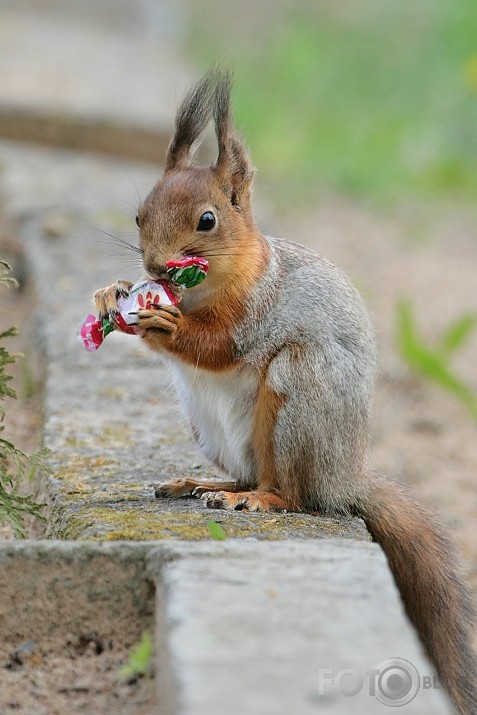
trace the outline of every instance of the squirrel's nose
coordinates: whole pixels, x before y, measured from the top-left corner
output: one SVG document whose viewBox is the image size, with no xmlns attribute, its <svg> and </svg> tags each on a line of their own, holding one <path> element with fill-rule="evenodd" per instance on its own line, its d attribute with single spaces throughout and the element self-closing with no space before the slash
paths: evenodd
<svg viewBox="0 0 477 715">
<path fill-rule="evenodd" d="M 166 269 L 164 264 L 158 262 L 153 260 L 144 260 L 144 266 L 146 271 L 152 278 L 159 279 L 167 277 Z"/>
</svg>

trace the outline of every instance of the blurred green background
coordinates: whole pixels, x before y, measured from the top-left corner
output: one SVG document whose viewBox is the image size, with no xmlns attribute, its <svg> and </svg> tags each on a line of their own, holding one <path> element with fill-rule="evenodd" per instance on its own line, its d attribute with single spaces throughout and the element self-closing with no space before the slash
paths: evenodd
<svg viewBox="0 0 477 715">
<path fill-rule="evenodd" d="M 276 188 L 305 201 L 319 186 L 353 197 L 389 204 L 404 199 L 458 198 L 465 201 L 474 197 L 477 189 L 477 6 L 475 0 L 388 0 L 352 2 L 242 2 L 233 6 L 212 0 L 189 5 L 192 16 L 187 44 L 189 54 L 204 69 L 219 59 L 236 67 L 235 121 L 250 146 L 255 163 Z"/>
</svg>

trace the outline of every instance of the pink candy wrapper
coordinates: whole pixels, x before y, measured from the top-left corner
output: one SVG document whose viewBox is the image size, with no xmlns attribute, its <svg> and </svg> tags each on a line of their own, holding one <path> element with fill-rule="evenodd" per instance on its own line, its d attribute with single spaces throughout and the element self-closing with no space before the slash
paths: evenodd
<svg viewBox="0 0 477 715">
<path fill-rule="evenodd" d="M 114 323 L 107 317 L 100 321 L 96 316 L 89 314 L 83 321 L 79 328 L 77 338 L 82 341 L 87 351 L 92 352 L 98 349 L 107 335 L 112 331 L 117 330 L 130 334 L 137 334 L 137 312 L 142 309 L 149 309 L 156 305 L 176 305 L 181 299 L 175 295 L 167 281 L 157 281 L 144 280 L 131 287 L 128 298 L 119 297 L 117 301 L 119 312 Z"/>
<path fill-rule="evenodd" d="M 160 281 L 144 280 L 134 285 L 130 290 L 127 298 L 120 297 L 117 301 L 119 311 L 113 323 L 107 315 L 101 322 L 96 316 L 89 314 L 83 321 L 79 328 L 77 337 L 84 345 L 87 351 L 92 352 L 98 349 L 107 335 L 115 330 L 131 334 L 137 334 L 137 312 L 141 309 L 148 309 L 156 305 L 175 305 L 179 303 L 180 299 L 171 288 L 171 284 L 181 289 L 194 287 L 203 281 L 206 277 L 209 266 L 207 259 L 196 256 L 186 256 L 177 260 L 171 260 L 166 263 L 166 269 L 169 279 Z"/>
</svg>

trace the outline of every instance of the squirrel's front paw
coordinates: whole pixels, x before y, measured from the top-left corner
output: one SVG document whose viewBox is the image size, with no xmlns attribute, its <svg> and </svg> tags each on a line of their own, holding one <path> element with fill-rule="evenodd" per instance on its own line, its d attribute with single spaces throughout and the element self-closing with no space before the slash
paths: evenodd
<svg viewBox="0 0 477 715">
<path fill-rule="evenodd" d="M 114 320 L 114 318 L 118 312 L 117 300 L 121 297 L 126 297 L 129 295 L 129 291 L 133 284 L 132 282 L 124 280 L 119 280 L 112 285 L 102 289 L 100 289 L 94 294 L 94 298 L 99 319 L 101 322 L 104 318 L 108 317 Z"/>
<path fill-rule="evenodd" d="M 137 327 L 142 331 L 146 331 L 151 329 L 158 330 L 164 333 L 171 334 L 175 333 L 183 319 L 181 311 L 175 306 L 171 305 L 159 305 L 153 309 L 145 309 L 139 310 L 137 315 L 138 319 Z"/>
</svg>

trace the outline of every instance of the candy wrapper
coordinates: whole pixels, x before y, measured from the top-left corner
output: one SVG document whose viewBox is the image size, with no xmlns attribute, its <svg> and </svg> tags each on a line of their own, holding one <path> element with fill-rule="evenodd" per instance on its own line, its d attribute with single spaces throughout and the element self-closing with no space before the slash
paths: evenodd
<svg viewBox="0 0 477 715">
<path fill-rule="evenodd" d="M 181 301 L 169 283 L 182 288 L 190 288 L 197 285 L 205 279 L 208 268 L 207 260 L 200 257 L 190 256 L 176 261 L 170 261 L 165 265 L 170 281 L 164 280 L 158 281 L 144 280 L 136 284 L 130 289 L 128 297 L 119 297 L 117 303 L 119 312 L 115 317 L 115 322 L 111 321 L 107 315 L 101 322 L 97 316 L 90 314 L 83 320 L 78 331 L 78 339 L 82 341 L 87 351 L 92 352 L 98 349 L 107 335 L 116 330 L 129 334 L 137 334 L 137 312 L 142 309 L 149 309 L 157 305 L 175 305 Z"/>
<path fill-rule="evenodd" d="M 137 314 L 140 309 L 149 309 L 158 304 L 172 305 L 179 303 L 179 298 L 175 295 L 166 281 L 157 282 L 144 280 L 132 287 L 127 298 L 119 297 L 117 303 L 119 312 L 115 317 L 115 323 L 107 315 L 102 321 L 91 313 L 83 320 L 78 333 L 78 337 L 83 343 L 87 351 L 91 352 L 98 349 L 106 336 L 115 330 L 130 334 L 137 334 Z"/>
</svg>

